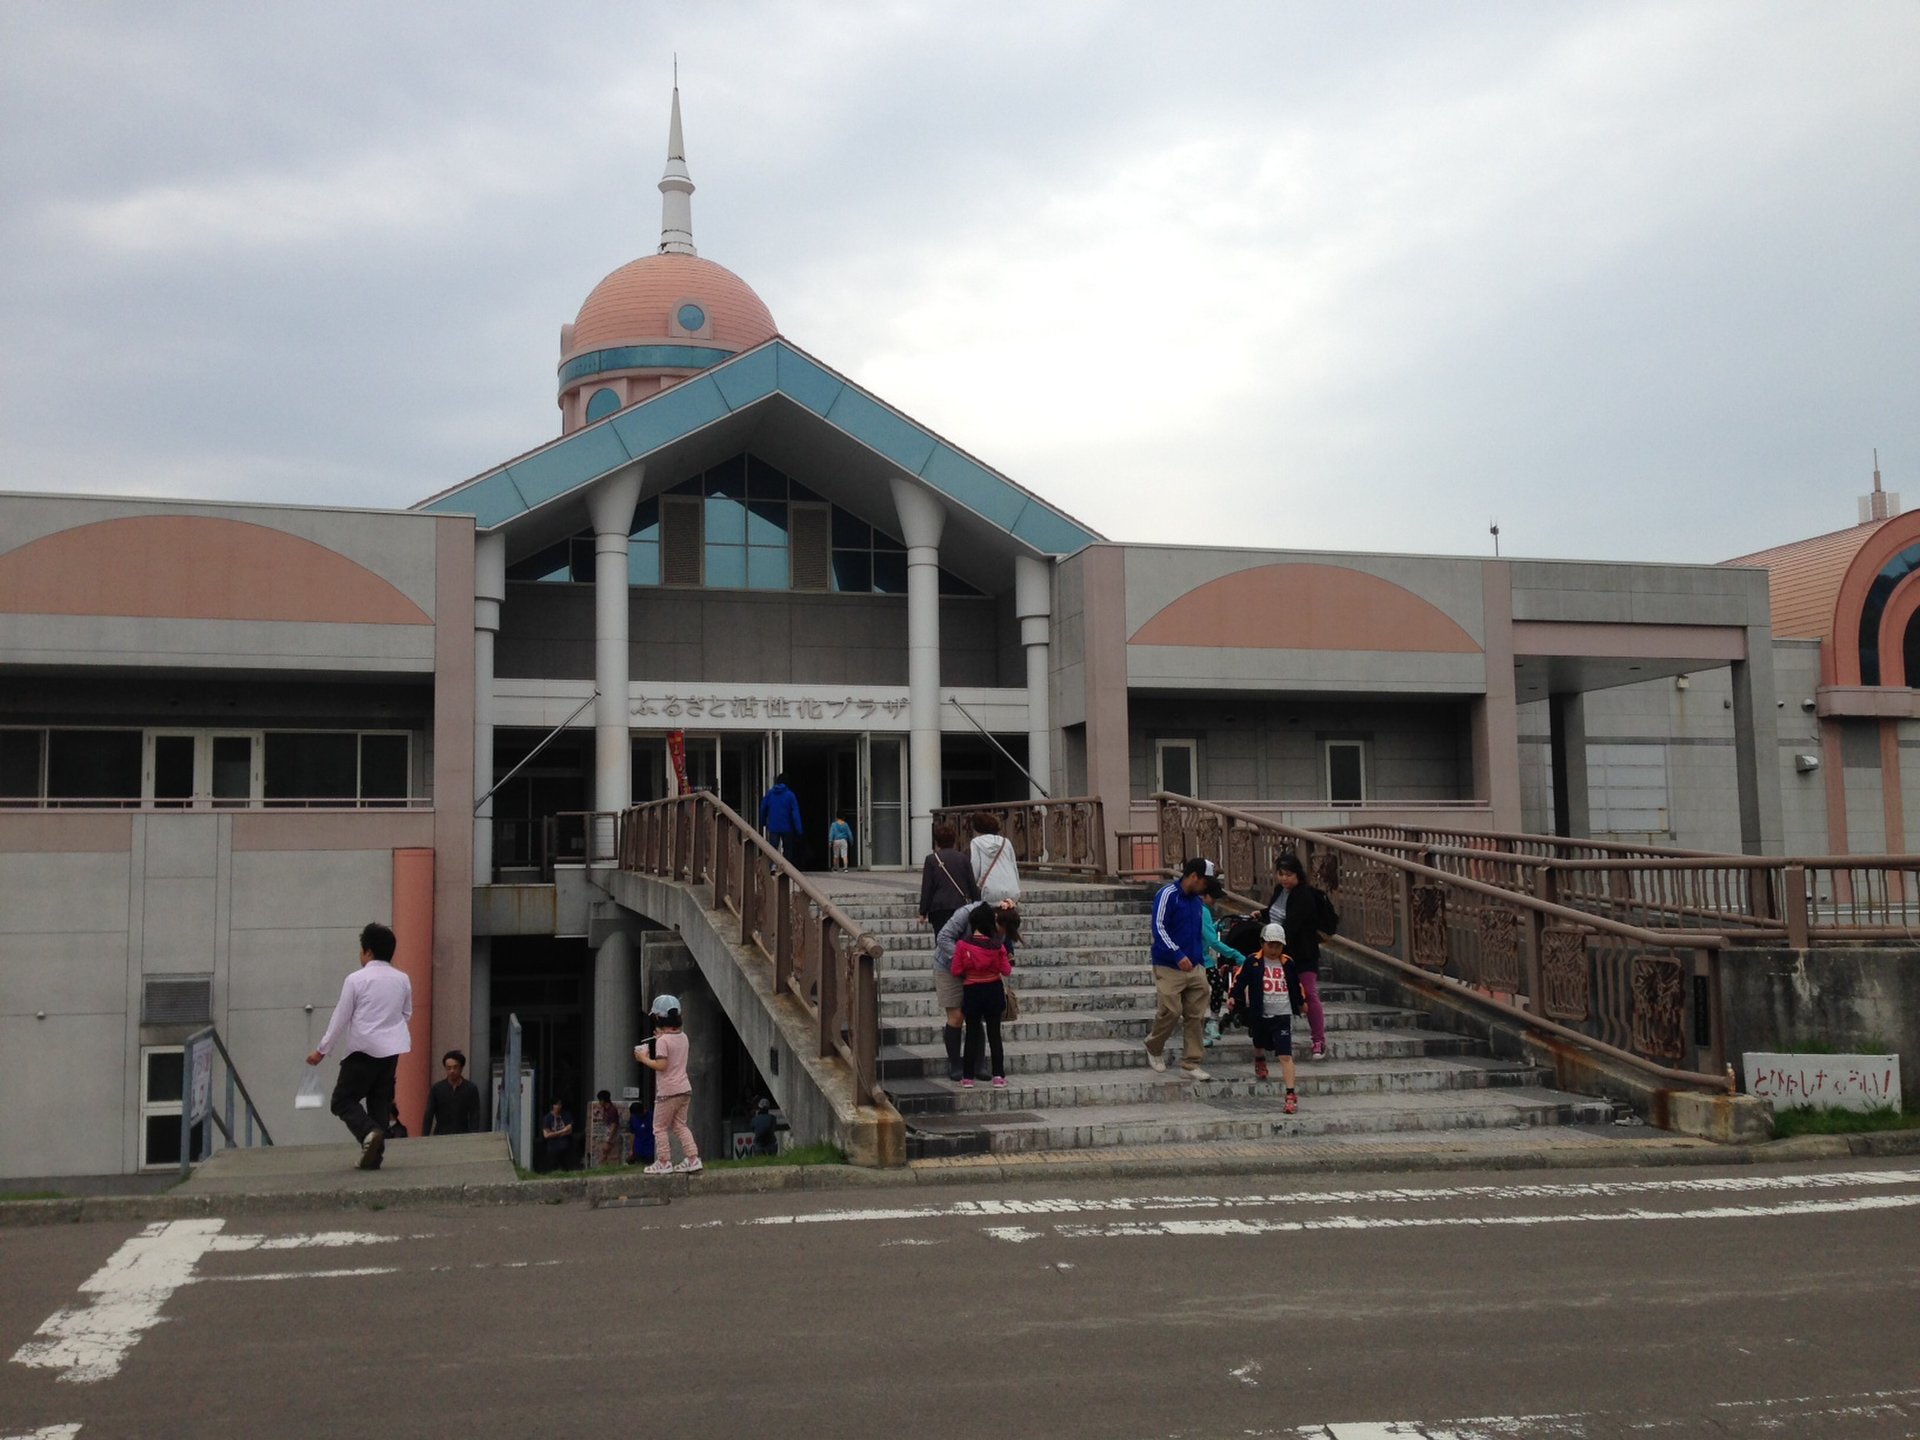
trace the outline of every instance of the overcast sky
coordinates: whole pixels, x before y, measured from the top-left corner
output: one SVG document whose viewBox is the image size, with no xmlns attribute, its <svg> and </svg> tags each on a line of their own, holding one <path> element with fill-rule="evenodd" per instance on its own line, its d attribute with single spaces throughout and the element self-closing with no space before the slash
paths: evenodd
<svg viewBox="0 0 1920 1440">
<path fill-rule="evenodd" d="M 1920 4 L 1418 4 L 986 3 L 123 5 L 5 0 L 0 33 L 0 487 L 404 506 L 553 436 L 558 331 L 604 272 L 655 247 L 672 52 L 679 52 L 698 247 L 754 284 L 787 335 L 887 400 L 1115 539 L 1484 553 L 1495 516 L 1508 554 L 1709 561 L 1852 523 L 1877 444 L 1888 488 L 1920 494 Z"/>
</svg>

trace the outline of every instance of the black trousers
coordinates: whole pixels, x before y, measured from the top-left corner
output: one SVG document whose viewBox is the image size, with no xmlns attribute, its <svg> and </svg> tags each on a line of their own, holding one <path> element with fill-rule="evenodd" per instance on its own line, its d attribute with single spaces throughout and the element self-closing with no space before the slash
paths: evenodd
<svg viewBox="0 0 1920 1440">
<path fill-rule="evenodd" d="M 1005 1076 L 1005 1067 L 1001 1023 L 1005 1007 L 1005 992 L 1001 981 L 968 984 L 963 988 L 964 1048 L 964 1075 L 977 1076 L 983 1037 L 989 1054 L 992 1076 Z"/>
<path fill-rule="evenodd" d="M 331 1111 L 346 1124 L 357 1142 L 362 1140 L 377 1127 L 383 1135 L 394 1100 L 398 1056 L 376 1057 L 355 1051 L 343 1057 L 331 1099 Z"/>
</svg>

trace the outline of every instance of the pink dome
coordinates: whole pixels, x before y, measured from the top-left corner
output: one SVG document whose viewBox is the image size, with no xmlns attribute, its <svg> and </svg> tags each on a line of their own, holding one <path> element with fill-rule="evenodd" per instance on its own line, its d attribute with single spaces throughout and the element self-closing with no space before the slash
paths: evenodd
<svg viewBox="0 0 1920 1440">
<path fill-rule="evenodd" d="M 711 337 L 704 342 L 736 354 L 774 337 L 778 330 L 768 308 L 746 282 L 722 266 L 694 255 L 662 253 L 639 258 L 613 271 L 596 286 L 584 302 L 566 340 L 561 361 L 586 353 L 620 346 L 651 343 L 684 343 L 689 331 Z M 681 312 L 688 305 L 698 307 L 699 316 Z"/>
</svg>

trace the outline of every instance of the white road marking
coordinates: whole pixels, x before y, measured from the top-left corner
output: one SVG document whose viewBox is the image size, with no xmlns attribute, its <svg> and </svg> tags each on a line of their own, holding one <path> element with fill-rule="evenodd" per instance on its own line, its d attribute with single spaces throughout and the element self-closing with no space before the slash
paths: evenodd
<svg viewBox="0 0 1920 1440">
<path fill-rule="evenodd" d="M 70 1440 L 79 1433 L 81 1426 L 78 1422 L 43 1427 L 20 1435 L 0 1437 L 0 1440 Z"/>
<path fill-rule="evenodd" d="M 1259 1388 L 1260 1381 L 1256 1378 L 1262 1368 L 1260 1362 L 1251 1360 L 1245 1364 L 1229 1371 L 1230 1377 L 1251 1388 Z"/>
<path fill-rule="evenodd" d="M 1243 1195 L 1198 1194 L 1091 1198 L 1061 1197 L 972 1199 L 932 1205 L 833 1210 L 765 1216 L 731 1223 L 750 1227 L 832 1223 L 859 1223 L 1207 1209 L 1241 1210 L 1282 1206 L 1349 1206 L 1361 1204 L 1415 1204 L 1457 1200 L 1504 1201 L 1607 1198 L 1658 1195 L 1738 1194 L 1847 1188 L 1882 1188 L 1920 1185 L 1920 1168 L 1783 1175 L 1742 1175 L 1538 1184 L 1413 1187 Z M 712 1229 L 728 1222 L 707 1220 L 680 1225 L 681 1229 Z"/>
<path fill-rule="evenodd" d="M 57 1370 L 61 1381 L 90 1384 L 118 1373 L 127 1353 L 146 1331 L 162 1321 L 161 1309 L 177 1289 L 207 1278 L 259 1279 L 302 1278 L 289 1276 L 197 1277 L 195 1268 L 208 1253 L 261 1250 L 328 1249 L 388 1242 L 402 1237 L 350 1231 L 326 1231 L 276 1237 L 223 1233 L 224 1219 L 155 1222 L 126 1242 L 79 1289 L 89 1303 L 56 1311 L 12 1357 L 14 1363 Z M 308 1272 L 309 1276 L 382 1272 Z"/>
<path fill-rule="evenodd" d="M 1579 1223 L 1769 1218 L 1895 1210 L 1920 1207 L 1920 1195 L 1873 1195 L 1846 1199 L 1790 1201 L 1774 1205 L 1715 1206 L 1695 1209 L 1659 1210 L 1635 1207 L 1619 1211 L 1583 1211 L 1566 1213 L 1463 1216 L 1342 1216 L 1294 1220 L 1255 1218 L 1132 1221 L 1105 1224 L 1057 1224 L 1051 1233 L 1067 1239 L 1249 1236 L 1310 1231 L 1349 1231 L 1524 1227 Z M 995 1239 L 1040 1239 L 1039 1233 L 1019 1227 L 988 1227 L 986 1233 Z"/>
<path fill-rule="evenodd" d="M 341 1278 L 385 1275 L 399 1273 L 399 1267 L 362 1267 L 338 1269 L 195 1277 L 191 1283 L 232 1283 Z"/>
<path fill-rule="evenodd" d="M 1021 1243 L 1042 1238 L 1044 1233 L 1019 1226 L 1009 1227 L 988 1227 L 986 1233 L 992 1238 L 1013 1243 Z"/>
<path fill-rule="evenodd" d="M 928 1247 L 937 1246 L 946 1242 L 938 1240 L 919 1238 L 902 1238 L 883 1242 L 881 1248 Z"/>
<path fill-rule="evenodd" d="M 1625 1420 L 1635 1429 L 1666 1430 L 1697 1418 L 1693 1416 L 1660 1417 L 1637 1411 L 1630 1417 L 1600 1412 L 1475 1417 L 1437 1421 L 1409 1420 L 1323 1423 L 1281 1432 L 1298 1440 L 1546 1440 L 1547 1436 L 1581 1440 L 1591 1432 L 1615 1436 Z M 1799 1432 L 1803 1427 L 1793 1422 L 1842 1419 L 1911 1419 L 1914 1405 L 1920 1401 L 1920 1388 L 1843 1395 L 1806 1396 L 1716 1403 L 1703 1407 L 1719 1426 L 1736 1426 L 1728 1434 L 1772 1435 Z"/>
</svg>

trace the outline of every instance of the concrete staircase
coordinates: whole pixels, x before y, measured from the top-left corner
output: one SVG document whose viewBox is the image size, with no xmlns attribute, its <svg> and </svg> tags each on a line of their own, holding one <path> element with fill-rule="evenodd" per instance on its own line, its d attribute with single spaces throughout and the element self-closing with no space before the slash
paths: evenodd
<svg viewBox="0 0 1920 1440">
<path fill-rule="evenodd" d="M 1285 1116 L 1278 1066 L 1268 1082 L 1253 1079 L 1250 1045 L 1243 1030 L 1233 1029 L 1202 1060 L 1214 1079 L 1193 1083 L 1178 1076 L 1179 1036 L 1169 1043 L 1170 1071 L 1157 1075 L 1147 1067 L 1144 1045 L 1155 1005 L 1146 940 L 1149 892 L 1132 886 L 1028 883 L 1023 899 L 1023 939 L 1014 976 L 1022 1018 L 1005 1029 L 1009 1086 L 965 1089 L 950 1081 L 931 980 L 932 936 L 916 920 L 913 891 L 867 876 L 834 897 L 887 947 L 880 974 L 881 1080 L 909 1125 L 909 1157 L 1223 1141 L 1273 1141 L 1296 1136 L 1353 1135 L 1610 1121 L 1611 1105 L 1546 1088 L 1544 1072 L 1530 1065 L 1493 1059 L 1477 1040 L 1425 1028 L 1421 1012 L 1383 1005 L 1357 986 L 1338 983 L 1334 961 L 1323 967 L 1330 1059 L 1309 1061 L 1305 1018 L 1295 1021 L 1300 1108 Z"/>
</svg>

